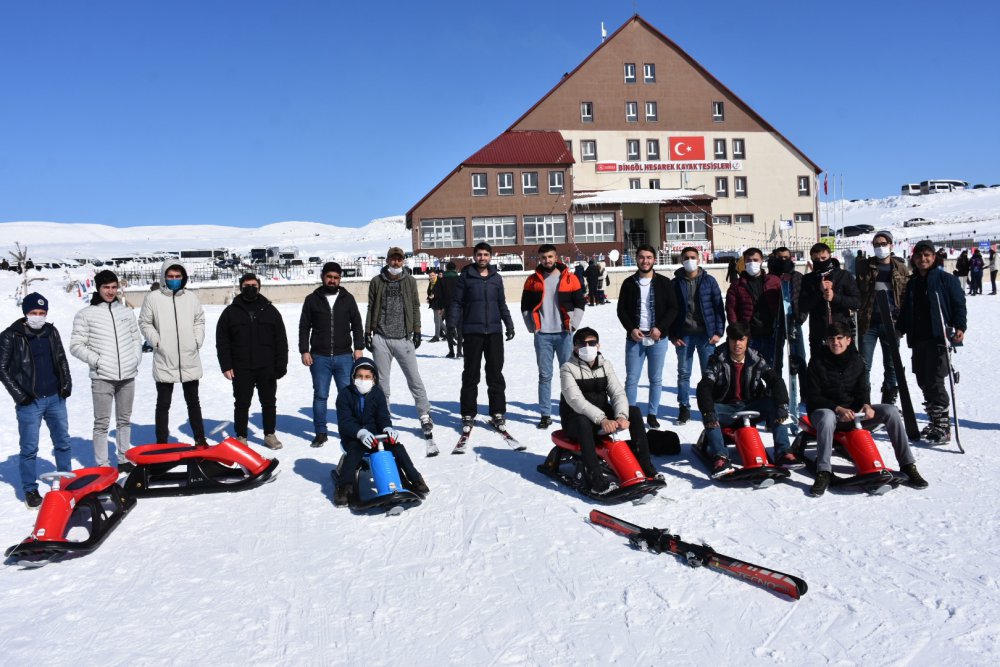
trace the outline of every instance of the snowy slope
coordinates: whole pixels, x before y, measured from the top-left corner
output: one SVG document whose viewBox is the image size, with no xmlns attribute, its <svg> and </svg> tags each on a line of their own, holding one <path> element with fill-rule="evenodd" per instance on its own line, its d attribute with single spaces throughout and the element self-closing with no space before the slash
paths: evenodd
<svg viewBox="0 0 1000 667">
<path fill-rule="evenodd" d="M 981 482 L 996 466 L 995 442 L 1000 420 L 994 398 L 993 348 L 986 333 L 1000 325 L 1000 299 L 971 299 L 969 343 L 959 356 L 965 456 L 949 447 L 916 451 L 929 490 L 899 489 L 880 498 L 833 492 L 818 500 L 805 495 L 811 480 L 800 473 L 766 491 L 715 487 L 685 453 L 655 461 L 669 483 L 657 499 L 645 506 L 617 505 L 611 512 L 636 523 L 670 528 L 691 541 L 705 540 L 719 551 L 805 577 L 811 590 L 794 603 L 712 571 L 689 569 L 670 557 L 631 551 L 623 539 L 583 520 L 593 505 L 553 484 L 534 470 L 550 447 L 547 434 L 535 429 L 536 379 L 530 337 L 521 327 L 507 349 L 508 419 L 528 451 L 514 453 L 485 428 L 476 431 L 471 454 L 424 459 L 416 416 L 398 369 L 393 372 L 395 409 L 410 452 L 432 490 L 426 503 L 395 518 L 357 516 L 332 506 L 330 472 L 341 454 L 335 438 L 323 449 L 311 449 L 311 389 L 308 372 L 294 360 L 279 387 L 280 474 L 273 484 L 240 494 L 142 500 L 95 554 L 34 571 L 0 567 L 1 654 L 6 664 L 270 664 L 559 665 L 600 664 L 988 665 L 1000 659 L 1000 557 L 996 542 L 1000 486 Z M 1 397 L 0 440 L 6 444 L 0 471 L 0 544 L 12 545 L 28 534 L 35 516 L 19 500 L 14 406 Z M 447 452 L 454 439 L 461 362 L 444 358 L 444 344 L 424 343 L 417 353 L 434 408 L 437 438 Z M 69 402 L 74 458 L 81 465 L 92 464 L 90 391 L 85 366 L 72 359 L 75 391 Z M 208 429 L 233 416 L 229 385 L 218 371 L 212 335 L 207 336 L 201 397 Z M 603 352 L 623 374 L 624 338 L 611 306 L 588 309 L 584 320 L 603 334 Z M 154 387 L 146 354 L 137 386 L 135 444 L 153 439 Z M 51 318 L 67 338 L 79 300 L 47 288 L 53 303 Z M 0 276 L 0 324 L 20 315 L 10 298 L 12 277 Z M 175 436 L 187 440 L 183 402 L 177 391 L 172 414 Z M 700 427 L 696 421 L 678 429 L 684 443 L 694 442 Z M 668 386 L 661 415 L 675 416 L 673 387 Z M 290 331 L 299 315 L 294 304 L 280 306 Z M 51 448 L 43 438 L 41 471 L 52 470 Z M 672 386 L 677 364 L 670 354 L 663 378 Z M 210 333 L 222 308 L 208 307 Z M 251 442 L 260 442 L 259 427 L 251 427 Z M 891 447 L 878 440 L 892 462 Z"/>
</svg>

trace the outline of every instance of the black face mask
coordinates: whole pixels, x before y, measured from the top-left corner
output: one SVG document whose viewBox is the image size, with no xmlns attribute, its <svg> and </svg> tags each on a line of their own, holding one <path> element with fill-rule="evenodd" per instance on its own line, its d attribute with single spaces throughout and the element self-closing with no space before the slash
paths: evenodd
<svg viewBox="0 0 1000 667">
<path fill-rule="evenodd" d="M 259 292 L 258 287 L 251 285 L 245 285 L 241 290 L 241 294 L 243 299 L 247 301 L 253 301 L 257 299 Z"/>
<path fill-rule="evenodd" d="M 767 264 L 767 268 L 769 273 L 777 275 L 782 275 L 791 272 L 794 268 L 794 263 L 789 258 L 788 260 L 781 258 L 769 258 Z"/>
<path fill-rule="evenodd" d="M 829 271 L 832 267 L 832 258 L 820 261 L 818 260 L 813 262 L 813 267 L 815 272 L 821 273 L 825 273 Z"/>
</svg>

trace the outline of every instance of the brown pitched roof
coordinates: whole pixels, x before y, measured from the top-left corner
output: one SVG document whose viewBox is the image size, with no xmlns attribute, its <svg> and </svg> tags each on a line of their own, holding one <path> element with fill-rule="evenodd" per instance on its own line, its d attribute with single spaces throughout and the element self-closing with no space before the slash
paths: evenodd
<svg viewBox="0 0 1000 667">
<path fill-rule="evenodd" d="M 498 137 L 464 161 L 463 165 L 493 166 L 516 165 L 568 165 L 574 163 L 574 159 L 567 149 L 561 133 L 557 131 L 508 131 Z"/>
</svg>

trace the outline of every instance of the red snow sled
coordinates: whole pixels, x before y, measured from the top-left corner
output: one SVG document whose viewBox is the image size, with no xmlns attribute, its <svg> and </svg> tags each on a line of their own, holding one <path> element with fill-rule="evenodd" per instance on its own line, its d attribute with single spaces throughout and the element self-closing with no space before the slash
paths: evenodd
<svg viewBox="0 0 1000 667">
<path fill-rule="evenodd" d="M 860 487 L 871 495 L 881 495 L 909 480 L 906 475 L 886 468 L 871 432 L 861 427 L 861 418 L 857 417 L 852 428 L 843 431 L 839 426 L 834 432 L 834 451 L 843 450 L 852 461 L 857 471 L 855 475 L 848 477 L 839 477 L 831 474 L 831 486 L 848 487 Z M 792 450 L 799 459 L 804 461 L 808 469 L 815 474 L 816 470 L 816 462 L 804 454 L 808 444 L 816 441 L 816 431 L 813 427 L 808 415 L 801 415 L 799 423 L 800 431 L 793 443 Z"/>
<path fill-rule="evenodd" d="M 787 478 L 790 474 L 789 470 L 773 465 L 769 459 L 759 432 L 752 420 L 759 418 L 760 413 L 756 411 L 737 411 L 734 416 L 742 419 L 742 425 L 737 427 L 730 426 L 721 428 L 724 444 L 734 444 L 743 466 L 730 468 L 715 477 L 719 482 L 732 483 L 742 482 L 752 484 L 755 489 L 768 488 L 777 480 Z M 693 450 L 708 467 L 711 463 L 711 458 L 704 449 L 705 431 L 703 430 Z"/>
<path fill-rule="evenodd" d="M 227 438 L 215 446 L 201 447 L 176 443 L 142 445 L 128 450 L 126 457 L 136 465 L 123 486 L 128 494 L 136 497 L 182 495 L 237 491 L 256 487 L 272 479 L 278 460 L 265 458 L 233 438 Z"/>
<path fill-rule="evenodd" d="M 4 555 L 12 562 L 26 566 L 40 566 L 61 557 L 88 553 L 96 549 L 137 502 L 117 485 L 118 470 L 111 467 L 92 467 L 69 472 L 55 472 L 43 474 L 39 479 L 51 485 L 51 490 L 45 495 L 32 534 L 22 542 L 7 549 Z M 87 524 L 89 519 L 89 536 L 82 540 L 71 540 L 66 536 L 70 529 Z"/>
<path fill-rule="evenodd" d="M 554 446 L 543 464 L 537 466 L 540 472 L 561 482 L 592 499 L 609 503 L 616 503 L 632 500 L 643 502 L 650 500 L 667 483 L 660 477 L 646 477 L 627 440 L 616 439 L 615 435 L 599 434 L 596 449 L 604 474 L 611 476 L 617 487 L 608 492 L 599 494 L 591 491 L 585 475 L 580 445 L 568 437 L 564 430 L 557 430 L 551 436 Z"/>
</svg>

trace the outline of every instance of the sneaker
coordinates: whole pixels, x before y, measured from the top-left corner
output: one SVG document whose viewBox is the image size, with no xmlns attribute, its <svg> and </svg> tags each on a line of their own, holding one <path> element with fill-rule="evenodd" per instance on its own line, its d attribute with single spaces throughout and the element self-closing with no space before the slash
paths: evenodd
<svg viewBox="0 0 1000 667">
<path fill-rule="evenodd" d="M 447 357 L 445 358 L 453 359 L 457 357 L 453 351 L 449 351 L 445 356 Z"/>
<path fill-rule="evenodd" d="M 37 490 L 30 490 L 24 493 L 24 502 L 28 509 L 37 510 L 42 503 L 42 497 Z"/>
<path fill-rule="evenodd" d="M 248 445 L 248 440 L 247 436 L 240 436 L 238 435 L 234 437 L 239 442 L 244 445 Z"/>
<path fill-rule="evenodd" d="M 463 358 L 464 356 L 462 352 L 460 351 L 456 353 L 456 358 Z"/>
<path fill-rule="evenodd" d="M 881 400 L 882 404 L 895 404 L 898 397 L 898 387 L 883 387 L 882 391 Z"/>
<path fill-rule="evenodd" d="M 901 467 L 901 471 L 909 478 L 907 485 L 917 489 L 924 489 L 930 485 L 922 476 L 917 469 L 914 463 L 910 463 Z"/>
<path fill-rule="evenodd" d="M 590 475 L 590 490 L 595 493 L 602 494 L 609 492 L 611 486 L 609 482 L 602 473 L 598 472 L 598 473 Z"/>
<path fill-rule="evenodd" d="M 429 489 L 426 484 L 423 478 L 419 477 L 416 481 L 410 484 L 410 489 L 414 492 L 421 495 L 425 495 L 429 493 Z"/>
<path fill-rule="evenodd" d="M 441 339 L 437 336 L 435 336 L 428 340 L 429 343 L 435 343 L 440 341 Z"/>
<path fill-rule="evenodd" d="M 135 469 L 135 465 L 129 461 L 123 460 L 118 462 L 117 467 L 119 473 L 130 473 Z"/>
<path fill-rule="evenodd" d="M 470 433 L 474 425 L 475 420 L 475 416 L 471 415 L 463 415 L 461 423 L 461 429 L 463 434 L 467 434 Z"/>
<path fill-rule="evenodd" d="M 827 471 L 818 471 L 814 482 L 810 489 L 810 496 L 815 497 L 819 497 L 825 494 L 830 484 L 831 478 L 831 473 Z"/>
<path fill-rule="evenodd" d="M 422 433 L 426 436 L 431 434 L 433 430 L 434 425 L 431 418 L 429 414 L 425 414 L 420 416 L 420 422 Z"/>
<path fill-rule="evenodd" d="M 551 416 L 547 415 L 542 415 L 536 427 L 539 429 L 548 429 L 553 424 Z"/>
<path fill-rule="evenodd" d="M 314 448 L 318 448 L 323 446 L 328 440 L 328 435 L 325 433 L 317 433 L 312 441 L 311 440 L 310 446 Z"/>
<path fill-rule="evenodd" d="M 711 466 L 711 475 L 713 478 L 717 478 L 726 474 L 731 469 L 731 464 L 728 458 L 722 455 L 717 455 L 712 459 Z"/>
<path fill-rule="evenodd" d="M 263 444 L 267 447 L 273 450 L 281 449 L 283 446 L 274 433 L 269 434 L 265 434 Z"/>
<path fill-rule="evenodd" d="M 790 452 L 783 452 L 775 457 L 775 465 L 782 467 L 799 467 L 801 463 L 795 455 Z"/>
<path fill-rule="evenodd" d="M 348 506 L 351 489 L 348 485 L 338 485 L 335 490 L 334 495 L 334 504 L 338 507 Z"/>
<path fill-rule="evenodd" d="M 496 430 L 501 431 L 506 430 L 505 417 L 503 413 L 496 413 L 491 417 L 490 423 Z"/>
<path fill-rule="evenodd" d="M 682 425 L 686 423 L 690 420 L 690 407 L 683 405 L 679 407 L 679 412 L 678 417 L 676 422 L 678 425 Z"/>
<path fill-rule="evenodd" d="M 660 425 L 656 416 L 652 414 L 648 414 L 646 417 L 646 421 L 649 427 L 653 429 L 659 429 Z"/>
</svg>

